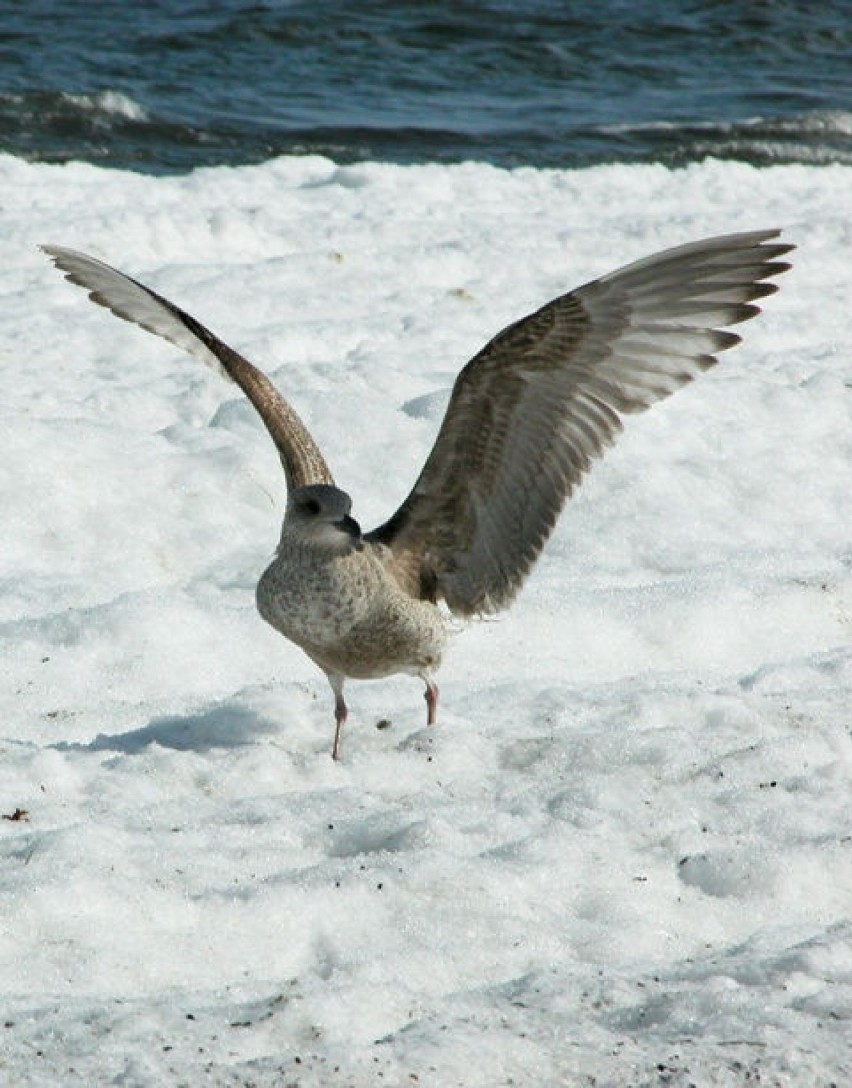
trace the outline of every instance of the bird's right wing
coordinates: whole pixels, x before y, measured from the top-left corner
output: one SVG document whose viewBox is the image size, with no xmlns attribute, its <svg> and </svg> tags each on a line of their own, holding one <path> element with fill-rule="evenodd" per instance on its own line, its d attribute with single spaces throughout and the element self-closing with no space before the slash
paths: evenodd
<svg viewBox="0 0 852 1088">
<path fill-rule="evenodd" d="M 87 290 L 92 301 L 104 306 L 117 316 L 165 339 L 198 358 L 240 386 L 261 417 L 278 449 L 290 488 L 319 483 L 333 484 L 332 476 L 314 440 L 294 410 L 275 388 L 265 374 L 219 339 L 197 320 L 152 290 L 101 261 L 76 251 L 58 246 L 47 245 L 41 247 L 70 282 Z"/>
</svg>

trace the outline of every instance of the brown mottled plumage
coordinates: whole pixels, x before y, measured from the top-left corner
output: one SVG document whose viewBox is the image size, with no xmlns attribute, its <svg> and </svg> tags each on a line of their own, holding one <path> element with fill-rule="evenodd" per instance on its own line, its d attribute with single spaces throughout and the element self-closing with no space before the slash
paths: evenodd
<svg viewBox="0 0 852 1088">
<path fill-rule="evenodd" d="M 720 236 L 668 250 L 607 275 L 553 301 L 499 333 L 459 374 L 437 440 L 409 496 L 387 523 L 364 535 L 350 515 L 350 498 L 336 487 L 323 457 L 301 420 L 264 374 L 171 302 L 100 261 L 63 247 L 43 247 L 70 281 L 87 289 L 94 302 L 193 353 L 237 383 L 255 406 L 279 450 L 290 492 L 277 555 L 258 583 L 257 604 L 263 618 L 304 650 L 326 674 L 334 692 L 336 727 L 333 755 L 338 758 L 345 711 L 343 679 L 379 677 L 407 671 L 425 680 L 429 723 L 435 720 L 437 689 L 432 678 L 439 664 L 446 635 L 438 601 L 462 617 L 494 611 L 509 605 L 538 556 L 567 497 L 622 427 L 620 415 L 646 410 L 716 363 L 716 354 L 739 342 L 739 336 L 723 329 L 758 314 L 755 301 L 778 290 L 766 280 L 791 267 L 778 259 L 795 247 L 777 241 L 778 230 Z"/>
</svg>

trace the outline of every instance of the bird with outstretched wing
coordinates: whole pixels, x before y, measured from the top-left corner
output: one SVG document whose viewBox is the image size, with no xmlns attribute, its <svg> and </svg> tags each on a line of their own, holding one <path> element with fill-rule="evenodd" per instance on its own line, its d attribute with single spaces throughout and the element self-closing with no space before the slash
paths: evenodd
<svg viewBox="0 0 852 1088">
<path fill-rule="evenodd" d="M 435 444 L 407 498 L 385 524 L 365 534 L 351 515 L 351 497 L 336 487 L 325 460 L 301 419 L 267 377 L 190 315 L 146 286 L 88 255 L 57 246 L 42 247 L 69 281 L 86 289 L 92 300 L 202 359 L 240 386 L 257 410 L 279 451 L 289 491 L 277 554 L 257 585 L 257 606 L 264 619 L 304 650 L 327 675 L 335 697 L 334 758 L 340 758 L 342 728 L 348 713 L 342 690 L 346 678 L 373 678 L 404 672 L 420 676 L 426 685 L 427 721 L 435 722 L 438 693 L 434 678 L 446 640 L 445 608 L 464 618 L 505 608 L 518 592 L 555 524 L 562 507 L 593 462 L 615 440 L 625 415 L 645 410 L 717 363 L 716 355 L 740 342 L 727 328 L 757 315 L 756 301 L 778 290 L 769 280 L 791 267 L 781 258 L 795 247 L 778 241 L 779 231 L 766 230 L 716 237 L 671 249 L 634 263 L 557 298 L 499 333 L 459 373 Z"/>
</svg>

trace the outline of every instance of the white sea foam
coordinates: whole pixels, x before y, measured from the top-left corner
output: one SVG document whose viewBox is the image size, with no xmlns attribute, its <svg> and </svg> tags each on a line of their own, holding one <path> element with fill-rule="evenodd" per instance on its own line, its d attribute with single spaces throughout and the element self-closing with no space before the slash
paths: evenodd
<svg viewBox="0 0 852 1088">
<path fill-rule="evenodd" d="M 68 101 L 87 112 L 93 111 L 109 115 L 119 116 L 134 121 L 146 121 L 149 117 L 148 113 L 142 105 L 124 93 L 112 90 L 107 90 L 91 94 L 82 94 L 64 93 L 63 97 Z"/>
<path fill-rule="evenodd" d="M 2 1076 L 8 1084 L 403 1085 L 704 1085 L 849 1083 L 852 997 L 852 749 L 848 729 L 852 677 L 852 357 L 849 318 L 852 170 L 706 163 L 675 172 L 656 166 L 506 172 L 485 166 L 343 167 L 315 157 L 156 179 L 81 165 L 39 166 L 1 157 L 0 381 L 2 813 L 28 817 L 0 821 Z M 420 688 L 408 679 L 352 686 L 345 764 L 330 762 L 330 693 L 314 667 L 255 616 L 252 585 L 275 545 L 285 494 L 273 447 L 236 391 L 191 359 L 92 306 L 35 251 L 40 241 L 82 248 L 144 279 L 270 370 L 314 430 L 365 526 L 380 522 L 402 498 L 431 444 L 456 369 L 502 325 L 579 282 L 663 247 L 714 233 L 771 226 L 799 245 L 793 271 L 718 369 L 628 427 L 571 504 L 527 588 L 505 621 L 476 625 L 454 639 L 443 672 L 440 726 L 426 731 Z"/>
</svg>

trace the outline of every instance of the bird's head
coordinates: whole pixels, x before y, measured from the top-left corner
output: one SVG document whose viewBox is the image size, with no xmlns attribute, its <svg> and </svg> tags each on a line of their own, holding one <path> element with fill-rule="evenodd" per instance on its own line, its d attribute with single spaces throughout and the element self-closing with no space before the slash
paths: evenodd
<svg viewBox="0 0 852 1088">
<path fill-rule="evenodd" d="M 296 488 L 289 494 L 282 534 L 309 547 L 328 551 L 334 554 L 346 554 L 363 546 L 360 525 L 350 516 L 351 498 L 345 492 L 331 485 L 316 484 Z"/>
</svg>

